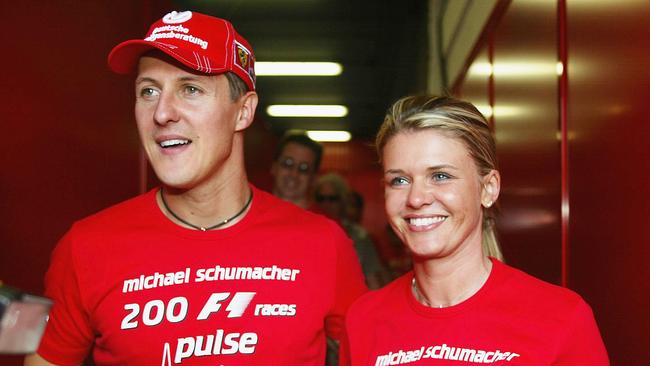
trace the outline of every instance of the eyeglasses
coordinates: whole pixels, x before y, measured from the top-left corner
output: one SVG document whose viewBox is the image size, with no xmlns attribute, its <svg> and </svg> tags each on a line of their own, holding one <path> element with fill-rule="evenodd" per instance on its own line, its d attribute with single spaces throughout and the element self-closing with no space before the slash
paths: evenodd
<svg viewBox="0 0 650 366">
<path fill-rule="evenodd" d="M 340 196 L 338 195 L 328 195 L 316 194 L 315 197 L 316 201 L 320 203 L 325 202 L 337 202 L 340 200 Z"/>
<path fill-rule="evenodd" d="M 288 157 L 283 159 L 282 159 L 278 162 L 283 169 L 292 170 L 295 168 L 293 167 L 297 168 L 298 173 L 303 174 L 307 174 L 311 173 L 312 170 L 310 164 L 305 162 L 296 163 L 293 158 Z"/>
</svg>

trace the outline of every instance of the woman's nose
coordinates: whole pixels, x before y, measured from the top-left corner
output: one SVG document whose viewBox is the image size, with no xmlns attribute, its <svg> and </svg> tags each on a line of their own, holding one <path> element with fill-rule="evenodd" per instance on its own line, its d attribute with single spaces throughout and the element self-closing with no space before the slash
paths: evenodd
<svg viewBox="0 0 650 366">
<path fill-rule="evenodd" d="M 408 193 L 407 202 L 407 206 L 414 208 L 419 208 L 423 206 L 431 204 L 434 200 L 434 193 L 430 187 L 428 187 L 421 183 L 417 182 L 413 182 Z"/>
</svg>

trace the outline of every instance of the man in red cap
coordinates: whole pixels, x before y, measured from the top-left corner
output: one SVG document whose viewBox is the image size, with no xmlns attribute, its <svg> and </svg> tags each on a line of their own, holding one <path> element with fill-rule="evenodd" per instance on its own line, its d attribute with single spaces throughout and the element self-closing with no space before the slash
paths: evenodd
<svg viewBox="0 0 650 366">
<path fill-rule="evenodd" d="M 258 96 L 255 91 L 254 58 L 252 48 L 226 20 L 188 11 L 170 13 L 152 25 L 144 39 L 126 41 L 114 47 L 107 60 L 112 70 L 122 74 L 135 73 L 135 116 L 142 145 L 162 186 L 75 223 L 55 248 L 46 278 L 46 295 L 55 300 L 47 328 L 37 353 L 26 359 L 26 365 L 80 365 L 91 351 L 96 365 L 291 365 L 324 365 L 326 334 L 337 339 L 342 332 L 343 316 L 349 304 L 365 289 L 359 265 L 350 241 L 335 224 L 257 189 L 248 182 L 243 159 L 243 132 L 253 121 Z"/>
</svg>

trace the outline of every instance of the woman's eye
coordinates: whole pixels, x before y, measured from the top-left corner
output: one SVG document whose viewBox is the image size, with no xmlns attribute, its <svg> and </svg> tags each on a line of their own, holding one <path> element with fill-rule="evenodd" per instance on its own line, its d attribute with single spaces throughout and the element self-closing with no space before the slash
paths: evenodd
<svg viewBox="0 0 650 366">
<path fill-rule="evenodd" d="M 403 185 L 408 184 L 408 180 L 406 178 L 402 177 L 397 177 L 390 179 L 389 184 L 392 186 L 399 186 Z"/>
<path fill-rule="evenodd" d="M 451 178 L 452 177 L 445 173 L 434 173 L 433 175 L 433 179 L 436 181 L 441 181 L 446 180 Z"/>
</svg>

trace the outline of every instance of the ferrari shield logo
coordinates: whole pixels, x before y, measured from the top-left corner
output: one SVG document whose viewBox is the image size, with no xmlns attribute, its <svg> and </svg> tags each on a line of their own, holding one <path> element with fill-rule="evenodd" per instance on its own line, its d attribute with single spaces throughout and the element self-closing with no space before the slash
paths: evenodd
<svg viewBox="0 0 650 366">
<path fill-rule="evenodd" d="M 250 55 L 247 50 L 242 47 L 238 45 L 237 48 L 237 64 L 243 68 L 241 69 L 248 70 L 250 59 Z"/>
</svg>

